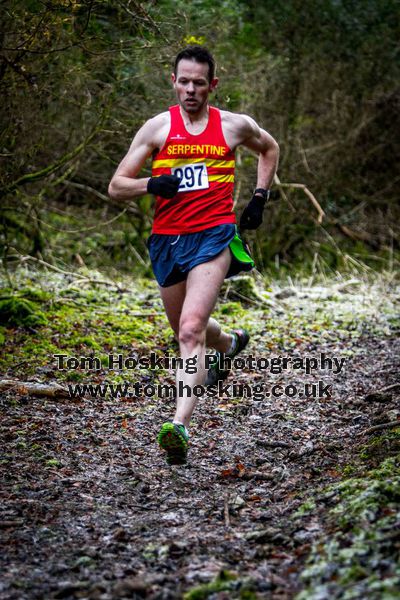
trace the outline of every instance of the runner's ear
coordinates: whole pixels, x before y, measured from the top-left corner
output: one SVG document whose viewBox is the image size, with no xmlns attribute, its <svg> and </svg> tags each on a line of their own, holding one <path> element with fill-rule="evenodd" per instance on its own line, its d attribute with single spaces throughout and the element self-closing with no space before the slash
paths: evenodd
<svg viewBox="0 0 400 600">
<path fill-rule="evenodd" d="M 210 90 L 211 92 L 215 90 L 218 85 L 219 81 L 219 79 L 218 78 L 214 78 L 210 83 Z"/>
</svg>

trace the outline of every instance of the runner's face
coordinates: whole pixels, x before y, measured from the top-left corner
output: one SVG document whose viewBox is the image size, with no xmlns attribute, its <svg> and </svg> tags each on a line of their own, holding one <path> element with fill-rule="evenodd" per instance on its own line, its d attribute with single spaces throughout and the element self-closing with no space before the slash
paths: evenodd
<svg viewBox="0 0 400 600">
<path fill-rule="evenodd" d="M 207 102 L 209 93 L 215 89 L 218 81 L 216 78 L 209 82 L 208 77 L 209 67 L 207 63 L 199 63 L 193 60 L 187 59 L 182 59 L 178 64 L 176 76 L 172 73 L 172 79 L 177 96 L 178 101 L 182 108 L 188 113 L 192 114 L 200 112 L 203 107 Z"/>
</svg>

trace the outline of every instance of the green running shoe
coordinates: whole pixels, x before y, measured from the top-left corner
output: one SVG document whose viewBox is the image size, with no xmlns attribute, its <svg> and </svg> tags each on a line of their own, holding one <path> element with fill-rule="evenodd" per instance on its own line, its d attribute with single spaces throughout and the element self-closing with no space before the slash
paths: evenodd
<svg viewBox="0 0 400 600">
<path fill-rule="evenodd" d="M 166 422 L 162 426 L 158 436 L 158 442 L 161 448 L 165 450 L 167 454 L 167 463 L 171 465 L 181 465 L 186 463 L 188 444 L 188 436 L 184 426 L 170 422 Z"/>
<path fill-rule="evenodd" d="M 205 383 L 205 386 L 211 385 L 215 385 L 219 381 L 225 380 L 228 376 L 231 370 L 224 370 L 220 368 L 220 364 L 223 364 L 224 354 L 219 352 L 216 352 L 218 359 L 217 363 L 211 367 L 208 371 Z M 230 355 L 226 355 L 227 357 L 232 358 L 242 351 L 247 345 L 250 337 L 248 331 L 244 329 L 237 329 L 230 332 L 236 339 L 236 347 L 234 352 Z"/>
</svg>

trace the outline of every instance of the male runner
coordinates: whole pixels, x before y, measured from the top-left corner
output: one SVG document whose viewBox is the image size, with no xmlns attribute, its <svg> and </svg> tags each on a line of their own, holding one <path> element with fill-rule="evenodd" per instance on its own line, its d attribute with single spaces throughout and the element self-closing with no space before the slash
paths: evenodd
<svg viewBox="0 0 400 600">
<path fill-rule="evenodd" d="M 109 194 L 114 200 L 127 201 L 150 192 L 156 196 L 154 223 L 148 245 L 153 268 L 169 322 L 178 340 L 184 369 L 177 369 L 177 391 L 180 383 L 182 391 L 177 398 L 176 412 L 173 421 L 163 425 L 158 437 L 159 444 L 166 451 L 168 464 L 182 464 L 186 462 L 189 422 L 197 400 L 189 390 L 195 386 L 213 383 L 225 376 L 218 369 L 205 373 L 205 348 L 210 347 L 221 353 L 232 357 L 245 348 L 249 338 L 245 329 L 225 333 L 216 321 L 210 317 L 225 277 L 252 268 L 254 264 L 237 233 L 233 208 L 235 149 L 241 144 L 258 153 L 257 185 L 252 198 L 244 210 L 240 222 L 241 229 L 256 229 L 262 222 L 262 214 L 278 163 L 279 149 L 275 140 L 248 116 L 216 109 L 208 104 L 209 95 L 218 86 L 214 59 L 205 47 L 189 45 L 176 56 L 172 81 L 178 101 L 177 105 L 147 121 L 136 134 L 128 152 L 119 165 L 110 183 Z M 141 168 L 152 155 L 152 177 L 138 177 Z M 185 373 L 185 366 L 192 357 L 197 357 L 197 373 Z"/>
</svg>

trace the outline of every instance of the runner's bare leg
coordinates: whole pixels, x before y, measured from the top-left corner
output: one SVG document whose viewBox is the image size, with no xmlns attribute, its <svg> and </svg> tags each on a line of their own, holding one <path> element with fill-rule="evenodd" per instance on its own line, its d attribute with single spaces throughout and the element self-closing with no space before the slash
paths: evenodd
<svg viewBox="0 0 400 600">
<path fill-rule="evenodd" d="M 186 292 L 186 280 L 177 284 L 165 288 L 160 287 L 160 293 L 170 325 L 174 332 L 176 340 L 179 341 L 179 323 Z M 210 317 L 207 325 L 206 334 L 206 347 L 215 349 L 220 352 L 226 352 L 230 346 L 232 339 L 231 335 L 223 331 L 220 325 L 214 318 Z"/>
<path fill-rule="evenodd" d="M 206 331 L 211 313 L 216 303 L 219 291 L 228 270 L 231 259 L 229 248 L 228 247 L 213 260 L 199 265 L 190 271 L 186 283 L 186 293 L 179 324 L 179 336 L 180 352 L 184 366 L 187 359 L 197 356 L 197 368 L 195 373 L 186 373 L 185 368 L 177 370 L 177 387 L 180 383 L 191 388 L 195 386 L 204 384 L 206 373 L 205 365 Z M 183 393 L 177 395 L 177 406 L 174 420 L 188 426 L 197 401 L 196 396 L 183 388 Z"/>
<path fill-rule="evenodd" d="M 230 264 L 230 252 L 227 248 L 211 261 L 201 264 L 191 270 L 186 281 L 171 287 L 161 289 L 161 294 L 169 321 L 179 339 L 181 357 L 183 361 L 184 369 L 178 369 L 176 374 L 177 390 L 180 382 L 185 386 L 204 385 L 206 374 L 204 363 L 206 341 L 220 351 L 226 351 L 230 344 L 232 339 L 230 335 L 222 332 L 220 327 L 214 319 L 210 319 L 210 315 L 214 307 L 222 284 Z M 196 404 L 197 398 L 184 389 L 183 394 L 178 395 L 176 412 L 174 420 L 188 426 L 192 414 Z M 197 356 L 197 366 L 196 373 L 190 374 L 185 372 L 186 359 Z M 186 283 L 185 294 L 183 298 L 184 290 L 183 283 Z"/>
</svg>

